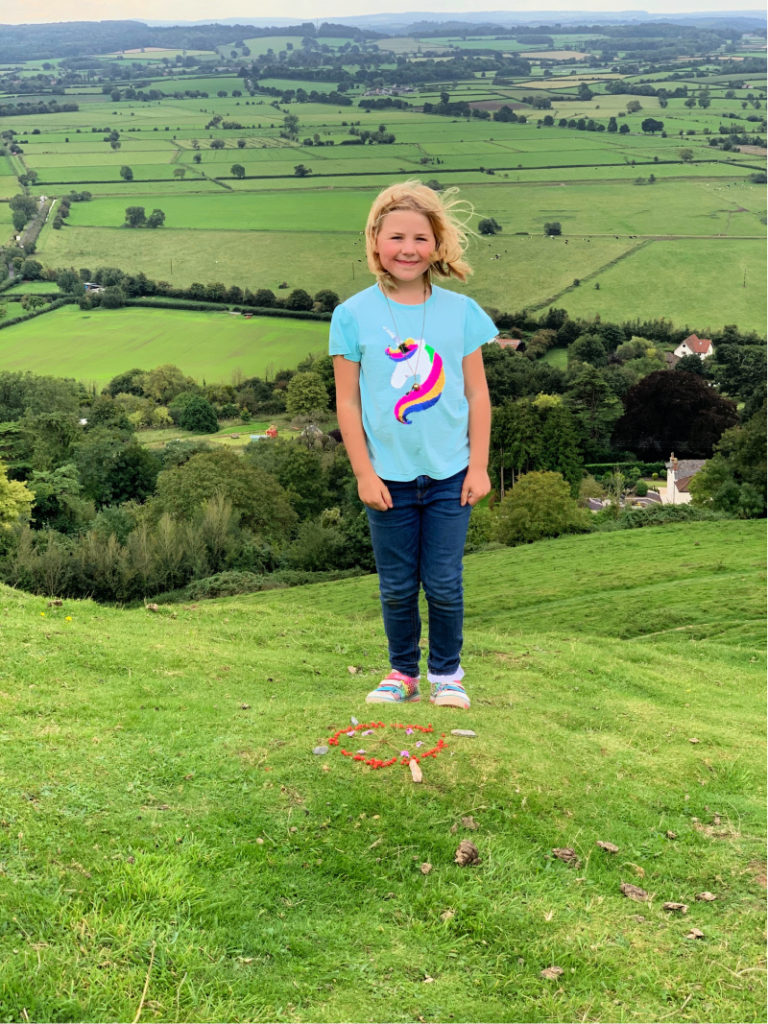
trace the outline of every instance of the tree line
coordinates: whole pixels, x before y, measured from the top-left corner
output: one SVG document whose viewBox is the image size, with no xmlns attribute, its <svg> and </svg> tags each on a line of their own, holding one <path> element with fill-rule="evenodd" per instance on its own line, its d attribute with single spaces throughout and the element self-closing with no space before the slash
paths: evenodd
<svg viewBox="0 0 768 1024">
<path fill-rule="evenodd" d="M 0 579 L 29 591 L 127 602 L 167 592 L 218 594 L 305 581 L 316 573 L 369 571 L 373 564 L 365 521 L 348 460 L 333 421 L 334 390 L 331 358 L 309 357 L 295 369 L 214 385 L 197 382 L 172 365 L 120 373 L 98 394 L 73 381 L 22 373 L 0 374 Z M 664 354 L 675 333 L 666 321 L 625 324 L 573 320 L 555 307 L 539 318 L 496 316 L 519 346 L 486 345 L 483 356 L 494 410 L 490 465 L 496 498 L 493 508 L 474 509 L 468 544 L 474 550 L 491 540 L 519 543 L 564 532 L 718 514 L 746 516 L 765 515 L 765 342 L 730 327 L 715 336 L 716 356 L 705 362 L 690 356 L 670 371 Z M 697 505 L 691 510 L 621 511 L 621 498 L 640 491 L 641 477 L 660 473 L 672 450 L 678 456 L 710 459 L 697 480 Z M 204 440 L 170 441 L 158 451 L 141 444 L 143 427 L 183 428 L 202 433 L 253 418 L 281 415 L 298 427 L 294 438 L 251 441 L 240 456 Z M 586 514 L 583 501 L 596 492 L 615 496 L 612 508 L 596 517 Z M 567 367 L 560 369 L 541 358 L 554 346 L 567 349 Z"/>
</svg>

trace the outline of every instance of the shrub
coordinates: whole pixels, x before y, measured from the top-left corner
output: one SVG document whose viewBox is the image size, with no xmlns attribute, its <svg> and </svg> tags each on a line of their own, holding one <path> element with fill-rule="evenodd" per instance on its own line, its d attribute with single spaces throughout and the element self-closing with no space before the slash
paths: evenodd
<svg viewBox="0 0 768 1024">
<path fill-rule="evenodd" d="M 524 474 L 501 502 L 496 515 L 496 538 L 508 546 L 523 543 L 528 543 L 547 537 L 555 537 L 565 533 L 588 531 L 590 528 L 586 513 L 578 508 L 576 501 L 572 498 L 569 485 L 559 473 L 547 471 Z"/>
<path fill-rule="evenodd" d="M 647 496 L 648 490 L 648 484 L 643 480 L 641 479 L 636 482 L 635 487 L 635 492 L 638 497 L 643 497 Z"/>
</svg>

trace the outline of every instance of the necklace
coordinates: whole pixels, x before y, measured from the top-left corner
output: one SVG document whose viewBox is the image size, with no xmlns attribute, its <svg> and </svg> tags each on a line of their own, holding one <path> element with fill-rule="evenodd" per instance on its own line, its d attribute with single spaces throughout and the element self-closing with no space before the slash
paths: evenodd
<svg viewBox="0 0 768 1024">
<path fill-rule="evenodd" d="M 417 341 L 418 346 L 413 365 L 413 373 L 414 383 L 411 390 L 415 390 L 420 386 L 421 380 L 420 364 L 423 360 L 424 354 L 426 313 L 427 309 L 426 304 L 428 298 L 427 285 L 425 281 L 422 306 L 422 319 L 421 330 L 419 339 L 411 339 Z M 397 343 L 397 348 L 405 355 L 408 351 L 407 339 L 402 337 L 398 328 L 393 307 L 385 291 L 381 289 L 387 305 L 394 328 L 394 339 Z"/>
</svg>

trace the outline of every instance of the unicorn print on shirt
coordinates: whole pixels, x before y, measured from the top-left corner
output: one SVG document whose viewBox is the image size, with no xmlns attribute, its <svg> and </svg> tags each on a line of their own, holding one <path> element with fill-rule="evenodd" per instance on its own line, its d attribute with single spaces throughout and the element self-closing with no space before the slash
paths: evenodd
<svg viewBox="0 0 768 1024">
<path fill-rule="evenodd" d="M 411 421 L 409 417 L 412 413 L 426 410 L 438 402 L 444 389 L 445 377 L 442 358 L 423 338 L 418 341 L 408 338 L 401 342 L 394 334 L 385 327 L 385 331 L 397 345 L 386 348 L 386 355 L 397 364 L 393 372 L 390 383 L 393 388 L 400 390 L 411 380 L 412 384 L 407 393 L 399 398 L 394 407 L 395 416 L 399 423 L 410 425 Z"/>
</svg>

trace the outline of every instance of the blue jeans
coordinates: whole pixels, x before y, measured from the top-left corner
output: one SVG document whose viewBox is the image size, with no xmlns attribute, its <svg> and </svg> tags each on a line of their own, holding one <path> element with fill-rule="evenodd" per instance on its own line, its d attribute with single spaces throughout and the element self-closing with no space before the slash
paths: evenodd
<svg viewBox="0 0 768 1024">
<path fill-rule="evenodd" d="M 466 469 L 442 481 L 423 476 L 407 482 L 385 480 L 393 501 L 393 508 L 383 511 L 366 508 L 379 580 L 382 613 L 392 668 L 410 676 L 419 676 L 421 621 L 419 610 L 419 590 L 423 585 L 428 607 L 429 642 L 428 671 L 436 675 L 450 675 L 458 670 L 463 639 L 463 602 L 462 559 L 471 507 L 459 503 Z"/>
</svg>

